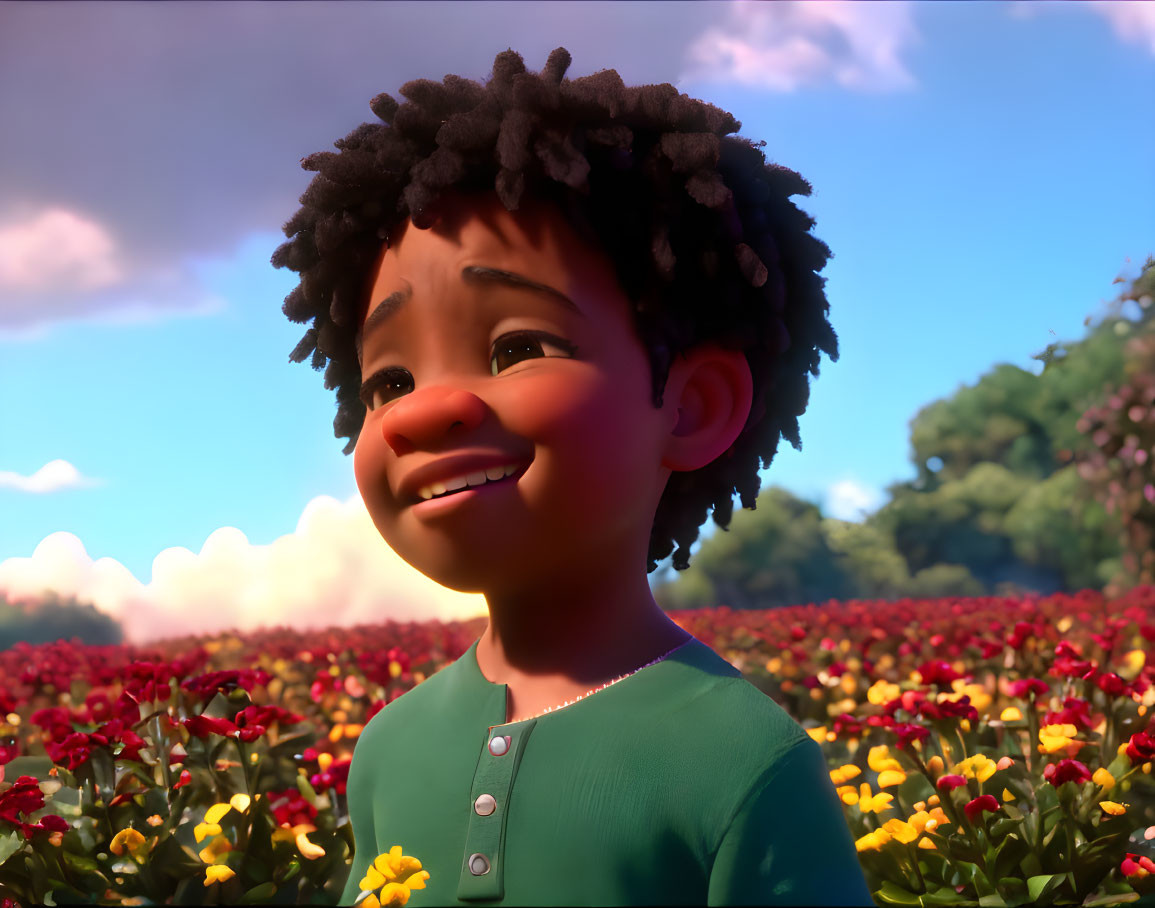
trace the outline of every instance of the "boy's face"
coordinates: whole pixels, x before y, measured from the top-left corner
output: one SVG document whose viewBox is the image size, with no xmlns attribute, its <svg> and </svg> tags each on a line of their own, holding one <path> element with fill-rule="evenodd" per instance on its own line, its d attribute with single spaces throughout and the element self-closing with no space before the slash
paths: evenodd
<svg viewBox="0 0 1155 908">
<path fill-rule="evenodd" d="M 653 516 L 670 471 L 661 466 L 663 444 L 677 419 L 669 407 L 652 407 L 649 357 L 635 330 L 631 309 L 607 257 L 581 240 L 556 209 L 536 203 L 508 213 L 493 194 L 457 198 L 442 207 L 442 219 L 430 230 L 407 226 L 378 259 L 363 320 L 362 395 L 369 408 L 355 451 L 355 475 L 363 500 L 384 540 L 410 564 L 446 586 L 463 591 L 498 592 L 569 574 L 587 575 L 626 557 L 643 572 Z M 466 476 L 470 486 L 440 497 L 422 497 L 454 488 Z M 502 478 L 474 487 L 482 474 Z M 551 289 L 529 287 L 520 278 Z"/>
</svg>

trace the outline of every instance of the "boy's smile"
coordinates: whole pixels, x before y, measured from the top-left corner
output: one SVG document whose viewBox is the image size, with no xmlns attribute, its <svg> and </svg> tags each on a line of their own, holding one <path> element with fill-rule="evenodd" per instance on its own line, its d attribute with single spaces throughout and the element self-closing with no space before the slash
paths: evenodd
<svg viewBox="0 0 1155 908">
<path fill-rule="evenodd" d="M 662 466 L 663 445 L 678 417 L 672 409 L 652 406 L 649 357 L 635 329 L 630 305 L 605 254 L 583 242 L 555 208 L 536 203 L 510 213 L 492 194 L 453 198 L 433 229 L 403 228 L 377 262 L 363 315 L 362 398 L 369 408 L 355 451 L 355 474 L 364 502 L 382 536 L 405 560 L 444 585 L 460 590 L 519 596 L 606 569 L 607 577 L 627 567 L 643 578 L 651 525 L 669 470 Z"/>
</svg>

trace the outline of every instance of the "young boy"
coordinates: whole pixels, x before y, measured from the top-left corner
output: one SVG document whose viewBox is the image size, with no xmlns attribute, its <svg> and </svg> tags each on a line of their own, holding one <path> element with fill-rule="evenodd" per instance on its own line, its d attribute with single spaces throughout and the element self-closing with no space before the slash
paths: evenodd
<svg viewBox="0 0 1155 908">
<path fill-rule="evenodd" d="M 337 395 L 336 435 L 350 438 L 359 490 L 382 538 L 408 562 L 449 588 L 485 593 L 489 627 L 462 657 L 381 711 L 363 730 L 351 768 L 347 796 L 357 852 L 340 903 L 353 905 L 374 859 L 398 846 L 424 870 L 390 892 L 417 905 L 872 904 L 820 749 L 796 723 L 722 658 L 673 623 L 652 600 L 645 573 L 671 552 L 682 569 L 707 513 L 728 526 L 735 490 L 753 508 L 760 462 L 770 464 L 781 432 L 794 444 L 820 349 L 838 358 L 819 272 L 830 254 L 788 196 L 810 191 L 798 174 L 769 164 L 727 113 L 662 85 L 627 88 L 613 70 L 567 81 L 568 53 L 559 47 L 537 75 L 512 50 L 499 54 L 485 86 L 453 76 L 403 85 L 404 105 L 383 94 L 371 103 L 382 124 L 366 124 L 302 165 L 318 172 L 272 261 L 303 275 L 283 309 L 293 321 L 314 323 L 290 358 L 311 357 Z"/>
</svg>

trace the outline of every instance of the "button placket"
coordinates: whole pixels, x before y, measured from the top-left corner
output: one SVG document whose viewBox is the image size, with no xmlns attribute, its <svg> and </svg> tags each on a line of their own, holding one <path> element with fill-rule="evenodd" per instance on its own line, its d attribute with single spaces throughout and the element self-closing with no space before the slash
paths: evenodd
<svg viewBox="0 0 1155 908">
<path fill-rule="evenodd" d="M 490 726 L 483 742 L 472 789 L 469 819 L 457 897 L 464 900 L 501 898 L 505 895 L 503 874 L 505 833 L 511 791 L 524 748 L 535 722 L 529 720 L 512 726 Z"/>
</svg>

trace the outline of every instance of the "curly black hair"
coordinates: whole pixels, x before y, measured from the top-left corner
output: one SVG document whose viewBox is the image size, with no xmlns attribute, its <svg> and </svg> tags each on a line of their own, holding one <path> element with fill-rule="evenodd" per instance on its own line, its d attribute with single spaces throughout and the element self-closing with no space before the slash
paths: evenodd
<svg viewBox="0 0 1155 908">
<path fill-rule="evenodd" d="M 837 337 L 826 317 L 829 307 L 821 275 L 831 250 L 810 232 L 815 222 L 789 199 L 812 192 L 810 184 L 794 171 L 767 161 L 759 143 L 734 135 L 742 126 L 731 114 L 663 84 L 626 87 L 615 69 L 567 80 L 570 54 L 560 47 L 551 53 L 541 74 L 528 72 L 521 56 L 510 49 L 496 55 L 490 79 L 484 84 L 457 76 L 409 81 L 399 89 L 405 103 L 381 93 L 369 103 L 380 123 L 364 123 L 334 144 L 339 152 L 317 152 L 301 160 L 302 168 L 317 173 L 300 199 L 302 207 L 283 227 L 289 240 L 275 250 L 271 264 L 299 272 L 302 280 L 286 297 L 282 312 L 295 323 L 314 322 L 289 357 L 325 369 L 325 388 L 336 391 L 335 436 L 349 438 L 344 454 L 353 451 L 367 411 L 358 396 L 361 375 L 357 351 L 367 278 L 390 231 L 407 218 L 420 230 L 433 225 L 437 200 L 449 192 L 493 192 L 511 212 L 524 196 L 555 203 L 584 237 L 607 253 L 635 313 L 637 328 L 650 353 L 654 405 L 659 408 L 672 357 L 706 341 L 745 352 L 755 388 L 751 414 L 738 438 L 722 457 L 696 471 L 672 473 L 656 513 L 649 546 L 649 572 L 678 545 L 672 564 L 681 571 L 711 507 L 716 525 L 728 528 L 736 491 L 744 508 L 753 509 L 759 489 L 758 470 L 771 464 L 781 435 L 801 451 L 797 419 L 809 401 L 809 373 L 819 375 L 819 350 L 838 360 Z"/>
</svg>

